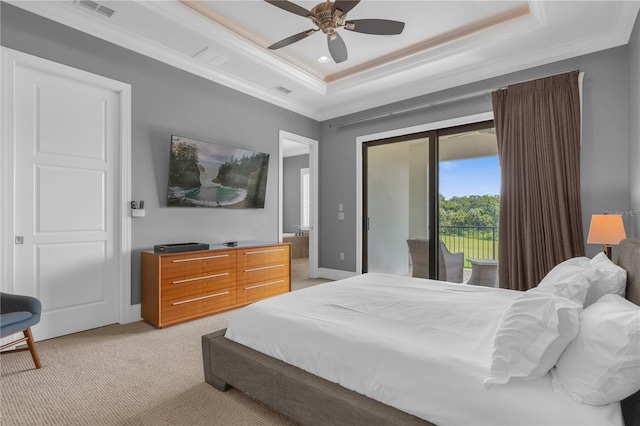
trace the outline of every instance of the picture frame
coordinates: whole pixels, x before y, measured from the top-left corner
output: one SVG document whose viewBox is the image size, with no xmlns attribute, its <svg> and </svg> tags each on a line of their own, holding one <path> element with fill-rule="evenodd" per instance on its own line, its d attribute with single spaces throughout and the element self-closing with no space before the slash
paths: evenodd
<svg viewBox="0 0 640 426">
<path fill-rule="evenodd" d="M 259 209 L 264 208 L 268 173 L 269 154 L 257 151 L 198 140 L 182 136 L 172 135 L 171 140 L 169 168 L 169 180 L 167 202 L 168 207 L 198 207 L 221 208 L 252 208 Z"/>
</svg>

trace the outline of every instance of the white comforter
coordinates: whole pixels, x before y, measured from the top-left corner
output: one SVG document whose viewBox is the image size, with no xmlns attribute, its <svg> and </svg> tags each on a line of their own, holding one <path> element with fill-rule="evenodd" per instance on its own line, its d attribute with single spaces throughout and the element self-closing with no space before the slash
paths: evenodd
<svg viewBox="0 0 640 426">
<path fill-rule="evenodd" d="M 485 388 L 482 383 L 489 373 L 494 332 L 500 314 L 519 293 L 514 291 L 371 273 L 339 281 L 320 285 L 262 301 L 244 308 L 234 316 L 225 334 L 228 338 L 379 401 L 439 425 L 623 425 L 619 403 L 599 407 L 580 404 L 552 390 L 550 374 L 532 382 L 519 382 Z"/>
</svg>

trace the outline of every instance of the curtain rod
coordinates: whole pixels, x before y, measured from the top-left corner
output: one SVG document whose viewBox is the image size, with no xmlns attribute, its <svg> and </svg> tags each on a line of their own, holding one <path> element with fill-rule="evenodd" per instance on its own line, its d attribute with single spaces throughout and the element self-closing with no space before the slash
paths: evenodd
<svg viewBox="0 0 640 426">
<path fill-rule="evenodd" d="M 575 69 L 571 70 L 538 77 L 532 80 L 527 80 L 508 84 L 508 85 L 496 88 L 489 89 L 469 94 L 445 99 L 440 101 L 436 101 L 408 108 L 355 119 L 341 122 L 329 125 L 329 128 L 339 127 L 387 117 L 391 117 L 434 107 L 451 103 L 482 97 L 488 95 L 497 90 L 505 90 L 508 86 L 550 77 L 558 75 L 580 70 Z"/>
<path fill-rule="evenodd" d="M 484 96 L 490 94 L 493 90 L 493 89 L 450 98 L 419 105 L 412 107 L 395 111 L 388 112 L 366 117 L 341 122 L 329 125 L 330 128 L 337 127 L 373 120 L 392 116 L 396 116 L 408 113 L 430 108 L 441 105 Z"/>
</svg>

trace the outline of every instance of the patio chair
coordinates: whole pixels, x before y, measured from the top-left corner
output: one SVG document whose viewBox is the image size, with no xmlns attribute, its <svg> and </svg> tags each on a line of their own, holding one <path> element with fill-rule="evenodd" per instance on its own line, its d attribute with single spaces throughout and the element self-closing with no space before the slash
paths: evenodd
<svg viewBox="0 0 640 426">
<path fill-rule="evenodd" d="M 462 283 L 463 279 L 463 267 L 464 255 L 462 252 L 452 253 L 447 249 L 443 241 L 439 240 L 439 268 L 438 279 L 451 282 Z M 413 267 L 412 270 L 412 277 L 429 278 L 429 239 L 407 239 Z"/>
</svg>

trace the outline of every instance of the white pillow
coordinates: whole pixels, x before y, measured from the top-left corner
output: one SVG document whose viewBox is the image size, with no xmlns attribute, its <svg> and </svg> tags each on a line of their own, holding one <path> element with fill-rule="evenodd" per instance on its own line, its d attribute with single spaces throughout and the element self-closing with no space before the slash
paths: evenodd
<svg viewBox="0 0 640 426">
<path fill-rule="evenodd" d="M 591 259 L 589 263 L 591 268 L 597 269 L 602 273 L 602 277 L 591 287 L 587 295 L 584 306 L 586 307 L 596 302 L 603 296 L 607 294 L 616 294 L 624 297 L 626 288 L 627 274 L 625 270 L 615 264 L 608 258 L 603 251 Z"/>
<path fill-rule="evenodd" d="M 509 305 L 500 318 L 494 338 L 494 344 L 490 374 L 483 384 L 503 384 L 512 379 L 532 380 L 544 376 L 553 367 L 568 344 L 578 333 L 581 305 L 565 298 L 557 296 L 540 289 L 534 288 L 523 293 Z M 574 278 L 586 282 L 582 284 L 587 286 L 586 278 L 578 276 Z"/>
<path fill-rule="evenodd" d="M 590 269 L 591 267 L 589 257 L 574 257 L 562 262 L 554 267 L 540 282 L 538 286 L 551 284 L 562 280 Z"/>
<path fill-rule="evenodd" d="M 575 340 L 570 343 L 565 351 L 560 357 L 555 368 L 551 370 L 553 390 L 567 394 L 579 402 L 594 405 L 602 405 L 621 400 L 640 390 L 640 307 L 639 307 L 617 295 L 606 295 L 582 312 L 579 332 Z"/>
<path fill-rule="evenodd" d="M 597 269 L 585 269 L 580 272 L 557 281 L 553 280 L 543 281 L 538 285 L 537 290 L 553 294 L 557 296 L 569 299 L 583 306 L 590 290 L 602 277 L 602 272 Z"/>
</svg>

